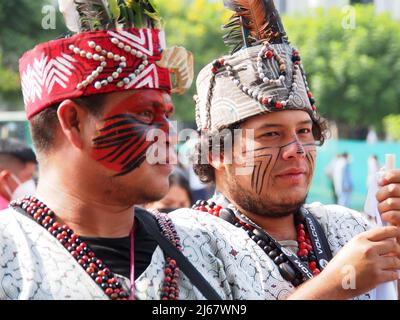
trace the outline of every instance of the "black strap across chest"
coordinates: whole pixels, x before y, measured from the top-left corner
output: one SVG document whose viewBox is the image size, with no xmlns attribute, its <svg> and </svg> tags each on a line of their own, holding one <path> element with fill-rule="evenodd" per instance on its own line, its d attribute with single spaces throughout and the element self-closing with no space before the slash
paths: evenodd
<svg viewBox="0 0 400 320">
<path fill-rule="evenodd" d="M 166 255 L 170 256 L 172 259 L 176 260 L 177 264 L 180 268 L 183 273 L 187 276 L 193 285 L 197 287 L 197 288 L 207 300 L 222 300 L 222 299 L 207 281 L 186 257 L 167 239 L 163 236 L 155 219 L 151 214 L 143 210 L 137 209 L 135 211 L 135 216 L 143 222 L 143 226 L 148 233 L 152 235 Z"/>
<path fill-rule="evenodd" d="M 223 300 L 199 272 L 179 250 L 160 232 L 160 229 L 153 215 L 142 209 L 136 207 L 135 212 L 136 217 L 141 221 L 144 228 L 157 242 L 166 255 L 169 256 L 176 261 L 182 272 L 188 277 L 191 282 L 202 294 L 207 300 Z M 26 211 L 16 206 L 15 210 L 31 219 L 33 218 L 27 214 Z"/>
</svg>

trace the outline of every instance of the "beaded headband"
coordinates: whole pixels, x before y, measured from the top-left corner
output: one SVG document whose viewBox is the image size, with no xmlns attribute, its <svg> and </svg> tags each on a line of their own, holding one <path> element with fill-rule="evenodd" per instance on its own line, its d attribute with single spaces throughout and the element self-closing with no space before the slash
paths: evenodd
<svg viewBox="0 0 400 320">
<path fill-rule="evenodd" d="M 270 112 L 285 110 L 305 110 L 313 117 L 317 116 L 315 102 L 306 79 L 299 52 L 290 45 L 280 24 L 280 20 L 272 0 L 263 1 L 247 1 L 254 5 L 261 3 L 269 22 L 269 36 L 262 35 L 252 43 L 244 43 L 242 48 L 231 55 L 225 56 L 208 65 L 201 70 L 197 79 L 196 114 L 197 127 L 201 130 L 218 130 L 253 116 Z M 243 18 L 244 5 L 242 0 L 240 5 L 239 16 Z M 250 23 L 241 19 L 241 29 Z M 275 31 L 273 23 L 272 18 L 275 18 Z"/>
<path fill-rule="evenodd" d="M 170 70 L 159 65 L 162 58 L 163 49 L 160 44 L 160 31 L 152 29 L 137 29 L 133 28 L 125 30 L 113 30 L 81 33 L 70 38 L 57 40 L 38 45 L 32 50 L 24 54 L 20 61 L 20 71 L 22 88 L 27 115 L 29 119 L 47 107 L 67 99 L 82 97 L 97 94 L 144 88 L 158 89 L 171 92 Z M 191 87 L 190 71 L 188 77 L 186 87 Z"/>
</svg>

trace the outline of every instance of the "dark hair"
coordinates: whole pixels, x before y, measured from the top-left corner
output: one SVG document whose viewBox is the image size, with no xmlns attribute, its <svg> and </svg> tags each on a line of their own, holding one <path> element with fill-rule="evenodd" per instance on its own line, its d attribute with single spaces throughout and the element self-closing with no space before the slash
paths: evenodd
<svg viewBox="0 0 400 320">
<path fill-rule="evenodd" d="M 0 155 L 7 156 L 11 156 L 17 159 L 23 163 L 32 162 L 36 163 L 36 156 L 33 150 L 28 146 L 22 142 L 16 139 L 8 138 L 10 139 L 0 139 Z"/>
<path fill-rule="evenodd" d="M 58 107 L 62 103 L 58 103 L 45 109 L 33 117 L 30 121 L 30 127 L 33 143 L 38 153 L 48 153 L 54 146 L 56 133 L 59 127 L 59 122 L 57 114 Z M 102 114 L 104 108 L 105 94 L 101 94 L 97 95 L 93 95 L 75 99 L 71 99 L 81 107 L 94 116 L 98 116 Z"/>
<path fill-rule="evenodd" d="M 199 142 L 196 145 L 194 155 L 193 168 L 200 180 L 204 183 L 215 183 L 215 177 L 214 168 L 208 163 L 208 159 L 204 159 L 204 154 L 210 154 L 215 148 L 219 148 L 220 152 L 224 152 L 224 143 L 226 139 L 232 139 L 229 145 L 233 145 L 234 131 L 235 129 L 239 129 L 241 125 L 245 120 L 242 121 L 229 126 L 223 127 L 213 134 L 201 134 Z M 312 130 L 314 138 L 317 141 L 319 146 L 323 145 L 328 134 L 328 124 L 326 120 L 319 116 L 315 117 L 311 116 L 313 123 Z M 208 153 L 202 153 L 202 150 L 208 150 Z M 215 145 L 215 141 L 219 141 L 219 145 Z"/>
<path fill-rule="evenodd" d="M 188 195 L 191 204 L 193 204 L 193 200 L 192 193 L 188 179 L 185 176 L 183 172 L 181 172 L 181 169 L 176 169 L 169 177 L 169 181 L 170 187 L 173 186 L 177 186 L 185 190 Z"/>
</svg>

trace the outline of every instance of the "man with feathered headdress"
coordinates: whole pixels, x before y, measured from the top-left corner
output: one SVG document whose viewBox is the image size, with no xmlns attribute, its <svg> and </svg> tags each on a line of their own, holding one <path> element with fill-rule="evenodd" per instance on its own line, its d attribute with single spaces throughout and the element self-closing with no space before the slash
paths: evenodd
<svg viewBox="0 0 400 320">
<path fill-rule="evenodd" d="M 161 199 L 168 189 L 168 177 L 172 170 L 166 154 L 163 163 L 145 161 L 148 154 L 155 150 L 170 150 L 172 143 L 169 132 L 173 108 L 170 93 L 182 93 L 190 87 L 193 77 L 193 63 L 191 54 L 181 47 L 166 48 L 160 15 L 152 0 L 59 0 L 59 7 L 71 32 L 69 36 L 38 45 L 20 59 L 20 71 L 24 103 L 39 161 L 40 177 L 37 194 L 16 201 L 0 216 L 0 299 L 126 299 L 130 298 L 175 299 L 181 297 L 179 288 L 182 284 L 190 289 L 191 281 L 180 273 L 181 241 L 199 241 L 186 231 L 176 230 L 170 219 L 164 215 L 153 216 L 140 209 L 133 209 L 133 205 Z M 175 88 L 171 86 L 170 73 L 175 73 Z M 154 233 L 164 240 L 162 245 L 157 242 Z M 168 137 L 163 141 L 157 141 L 158 136 Z"/>
<path fill-rule="evenodd" d="M 272 263 L 243 231 L 220 219 L 193 211 L 153 215 L 133 205 L 161 198 L 168 189 L 168 176 L 171 171 L 166 154 L 164 161 L 150 162 L 145 159 L 156 149 L 170 155 L 169 119 L 173 112 L 169 92 L 182 92 L 191 85 L 191 56 L 182 48 L 164 49 L 162 32 L 157 28 L 160 18 L 152 0 L 129 1 L 113 0 L 60 0 L 60 7 L 73 34 L 69 37 L 39 45 L 24 55 L 20 63 L 21 78 L 26 110 L 39 159 L 40 175 L 37 194 L 13 202 L 10 208 L 0 214 L 0 299 L 196 299 L 264 299 L 277 292 L 268 280 L 280 276 L 266 267 Z M 176 73 L 176 88 L 171 89 L 169 73 Z M 341 285 L 333 273 L 333 280 L 323 290 Z M 296 297 L 315 296 L 320 290 L 309 290 Z M 282 290 L 277 295 L 282 298 L 287 297 L 290 291 Z M 322 287 L 317 277 L 311 284 Z"/>
<path fill-rule="evenodd" d="M 340 206 L 304 205 L 314 172 L 317 144 L 322 145 L 325 139 L 327 128 L 325 122 L 318 114 L 315 100 L 309 87 L 299 53 L 289 42 L 278 13 L 272 0 L 224 0 L 225 6 L 235 12 L 226 27 L 225 43 L 232 47 L 232 54 L 219 58 L 202 69 L 197 79 L 196 119 L 201 138 L 197 147 L 195 171 L 203 182 L 214 183 L 218 192 L 210 201 L 199 201 L 194 208 L 221 217 L 246 232 L 267 258 L 268 262 L 265 266 L 270 272 L 270 299 L 281 298 L 282 292 L 289 293 L 311 278 L 323 278 L 334 271 L 340 278 L 350 271 L 341 267 L 352 266 L 356 285 L 344 295 L 336 295 L 337 290 L 326 291 L 328 298 L 345 298 L 355 294 L 366 293 L 361 288 L 373 288 L 383 282 L 398 279 L 396 270 L 400 268 L 399 245 L 395 240 L 400 230 L 395 227 L 370 230 L 369 224 L 359 213 Z M 383 219 L 400 227 L 400 171 L 391 171 L 383 181 L 377 197 Z M 342 252 L 353 258 L 346 262 L 336 254 L 348 242 Z M 369 257 L 361 255 L 366 248 L 372 253 Z M 374 266 L 367 271 L 361 267 L 369 264 Z M 361 299 L 370 299 L 370 294 L 362 294 Z"/>
<path fill-rule="evenodd" d="M 195 211 L 190 214 L 153 215 L 133 205 L 160 199 L 168 189 L 168 177 L 172 170 L 168 157 L 172 142 L 169 132 L 169 120 L 173 113 L 170 92 L 181 93 L 190 86 L 193 73 L 191 55 L 182 48 L 165 48 L 159 14 L 152 0 L 59 0 L 68 28 L 74 33 L 67 37 L 41 44 L 25 54 L 20 61 L 20 72 L 25 106 L 39 160 L 40 174 L 37 194 L 13 202 L 10 208 L 0 214 L 0 299 L 161 299 L 165 300 L 205 298 L 245 299 L 265 297 L 261 283 L 262 271 L 258 266 L 256 274 L 251 267 L 253 250 L 241 235 L 240 231 L 223 221 L 200 216 Z M 158 151 L 164 153 L 165 159 L 154 162 L 148 156 Z M 176 87 L 171 89 L 170 76 L 172 72 L 176 74 Z"/>
</svg>

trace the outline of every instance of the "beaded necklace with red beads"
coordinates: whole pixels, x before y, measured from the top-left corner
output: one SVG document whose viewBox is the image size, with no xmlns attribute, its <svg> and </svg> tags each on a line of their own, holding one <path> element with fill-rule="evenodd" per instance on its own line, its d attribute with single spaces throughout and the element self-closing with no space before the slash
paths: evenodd
<svg viewBox="0 0 400 320">
<path fill-rule="evenodd" d="M 112 300 L 124 300 L 133 299 L 127 291 L 122 286 L 120 282 L 117 278 L 103 262 L 95 256 L 95 254 L 86 243 L 81 240 L 67 225 L 63 225 L 56 221 L 54 212 L 35 197 L 27 197 L 10 202 L 10 207 L 15 209 L 19 208 L 23 210 L 33 218 L 38 224 L 42 226 L 64 246 L 72 256 L 86 272 Z M 161 293 L 161 300 L 177 300 L 179 297 L 179 291 L 178 282 L 180 274 L 180 270 L 173 259 L 166 257 L 166 265 L 164 271 L 165 277 Z M 182 247 L 178 236 L 171 220 L 164 214 L 156 214 L 155 217 L 163 235 L 181 251 Z"/>
<path fill-rule="evenodd" d="M 282 251 L 285 249 L 280 250 L 275 244 L 276 243 L 265 231 L 255 227 L 255 224 L 247 217 L 241 214 L 240 213 L 240 218 L 236 217 L 231 209 L 225 208 L 212 202 L 202 201 L 197 201 L 193 208 L 196 210 L 206 212 L 215 216 L 220 217 L 236 226 L 236 227 L 244 229 L 252 240 L 258 244 L 263 250 L 274 262 L 277 266 L 283 278 L 291 282 L 293 286 L 297 287 L 311 277 L 306 277 L 300 272 L 296 268 Z M 309 268 L 314 276 L 318 275 L 321 271 L 319 264 L 318 266 L 317 258 L 314 251 L 311 240 L 303 219 L 298 214 L 295 217 L 297 236 L 299 247 L 297 254 L 302 261 L 307 263 Z"/>
</svg>

